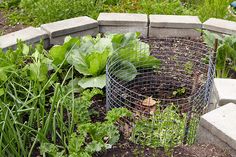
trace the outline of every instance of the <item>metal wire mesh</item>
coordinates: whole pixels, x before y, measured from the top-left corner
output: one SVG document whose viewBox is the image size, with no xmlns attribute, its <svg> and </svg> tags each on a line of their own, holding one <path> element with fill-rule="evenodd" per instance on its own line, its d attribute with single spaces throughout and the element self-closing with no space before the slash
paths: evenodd
<svg viewBox="0 0 236 157">
<path fill-rule="evenodd" d="M 142 41 L 150 45 L 151 55 L 157 57 L 161 62 L 160 68 L 155 68 L 151 67 L 147 68 L 137 68 L 138 73 L 134 79 L 130 81 L 125 81 L 119 78 L 117 71 L 127 68 L 122 63 L 126 58 L 123 56 L 112 55 L 108 61 L 106 69 L 106 76 L 107 80 L 106 85 L 106 103 L 107 109 L 118 107 L 125 107 L 134 113 L 132 119 L 124 119 L 122 123 L 123 127 L 122 131 L 127 132 L 127 127 L 130 132 L 131 139 L 137 143 L 141 143 L 152 146 L 153 145 L 164 147 L 166 144 L 171 143 L 170 140 L 177 140 L 172 145 L 176 145 L 182 143 L 193 143 L 195 138 L 195 133 L 199 118 L 204 112 L 209 102 L 214 76 L 214 65 L 213 52 L 204 44 L 199 41 L 187 40 L 189 39 L 171 38 L 161 39 L 149 38 Z M 144 101 L 150 103 L 154 100 L 156 105 L 144 105 Z M 168 106 L 174 107 L 173 111 Z M 127 72 L 127 76 L 121 76 L 124 77 L 130 77 Z M 145 137 L 150 135 L 151 133 L 152 137 Z M 140 63 L 141 64 L 147 64 L 146 62 Z M 176 122 L 178 118 L 180 122 Z M 179 133 L 175 133 L 177 129 Z M 140 129 L 140 126 L 145 127 Z"/>
</svg>

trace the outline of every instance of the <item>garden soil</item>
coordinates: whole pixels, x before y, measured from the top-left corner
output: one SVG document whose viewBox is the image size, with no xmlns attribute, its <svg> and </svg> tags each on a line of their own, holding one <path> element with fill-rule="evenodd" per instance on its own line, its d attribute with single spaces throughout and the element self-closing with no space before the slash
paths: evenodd
<svg viewBox="0 0 236 157">
<path fill-rule="evenodd" d="M 12 26 L 8 24 L 7 19 L 4 15 L 4 12 L 0 11 L 0 36 L 3 35 L 13 32 L 20 30 L 26 27 L 27 26 L 25 26 L 21 24 L 19 24 Z"/>
</svg>

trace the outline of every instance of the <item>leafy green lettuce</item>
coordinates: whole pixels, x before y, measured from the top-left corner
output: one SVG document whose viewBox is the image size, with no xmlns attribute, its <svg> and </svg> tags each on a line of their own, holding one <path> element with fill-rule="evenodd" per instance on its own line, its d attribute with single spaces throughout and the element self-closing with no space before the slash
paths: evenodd
<svg viewBox="0 0 236 157">
<path fill-rule="evenodd" d="M 103 88 L 106 82 L 105 71 L 108 58 L 112 56 L 119 57 L 123 60 L 120 64 L 122 64 L 123 68 L 118 70 L 116 73 L 120 79 L 126 81 L 130 81 L 136 77 L 137 73 L 137 68 L 151 67 L 158 66 L 160 62 L 154 57 L 150 55 L 149 45 L 140 41 L 139 37 L 141 33 L 129 33 L 125 34 L 113 34 L 105 35 L 105 37 L 101 37 L 101 35 L 98 35 L 94 38 L 90 36 L 86 36 L 81 38 L 75 38 L 67 37 L 64 44 L 60 46 L 56 46 L 51 49 L 49 53 L 53 59 L 53 63 L 57 65 L 60 64 L 68 64 L 73 65 L 78 72 L 85 76 L 77 83 L 83 88 L 94 87 Z"/>
</svg>

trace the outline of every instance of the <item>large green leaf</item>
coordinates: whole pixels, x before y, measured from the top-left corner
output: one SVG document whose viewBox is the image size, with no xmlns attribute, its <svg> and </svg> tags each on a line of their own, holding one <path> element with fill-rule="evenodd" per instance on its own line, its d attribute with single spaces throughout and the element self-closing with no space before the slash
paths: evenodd
<svg viewBox="0 0 236 157">
<path fill-rule="evenodd" d="M 52 57 L 53 61 L 54 64 L 57 65 L 61 64 L 65 58 L 65 53 L 66 55 L 67 50 L 65 46 L 61 46 L 57 45 L 53 47 L 52 47 L 49 52 L 49 55 Z"/>
<path fill-rule="evenodd" d="M 128 61 L 124 60 L 125 61 L 120 61 L 119 66 L 121 67 L 114 72 L 114 73 L 116 77 L 124 81 L 130 81 L 134 79 L 138 73 L 137 70 L 133 64 Z"/>
<path fill-rule="evenodd" d="M 84 75 L 90 75 L 92 74 L 88 71 L 88 67 L 89 65 L 87 63 L 86 58 L 86 54 L 82 52 L 77 49 L 76 49 L 72 50 L 72 51 L 68 57 L 67 60 L 68 63 L 74 66 L 77 71 Z"/>
<path fill-rule="evenodd" d="M 93 52 L 89 54 L 86 54 L 82 52 L 77 50 L 73 50 L 72 54 L 68 57 L 67 61 L 72 65 L 74 65 L 76 70 L 82 74 L 85 75 L 97 76 L 100 75 L 105 72 L 106 63 L 109 55 L 109 51 L 106 49 L 102 52 Z"/>
<path fill-rule="evenodd" d="M 42 82 L 47 80 L 47 77 L 48 69 L 47 65 L 39 62 L 35 62 L 37 63 L 33 63 L 28 66 L 28 68 L 30 72 L 30 79 L 34 81 L 38 80 L 38 81 Z"/>
<path fill-rule="evenodd" d="M 88 70 L 92 76 L 97 76 L 105 72 L 106 63 L 108 58 L 109 52 L 110 51 L 105 50 L 103 53 L 95 52 L 89 55 L 88 55 L 86 59 L 87 63 L 89 63 L 89 68 Z"/>
<path fill-rule="evenodd" d="M 106 83 L 106 75 L 99 75 L 101 76 L 87 78 L 85 77 L 80 80 L 79 81 L 78 83 L 81 87 L 85 89 L 86 88 L 94 87 L 101 88 L 105 87 Z"/>
<path fill-rule="evenodd" d="M 66 56 L 66 54 L 72 50 L 72 49 L 76 49 L 80 45 L 80 41 L 79 38 L 74 38 L 68 37 L 65 39 L 65 43 L 62 45 L 56 45 L 50 49 L 49 54 L 52 57 L 53 61 L 54 64 L 57 65 L 61 64 L 64 60 Z M 64 63 L 65 64 L 67 64 L 66 60 Z"/>
<path fill-rule="evenodd" d="M 217 34 L 213 33 L 212 33 L 209 31 L 205 30 L 203 33 L 203 37 L 204 41 L 209 47 L 214 48 L 216 39 L 218 39 L 219 43 L 221 44 L 223 40 L 223 38 Z"/>
</svg>

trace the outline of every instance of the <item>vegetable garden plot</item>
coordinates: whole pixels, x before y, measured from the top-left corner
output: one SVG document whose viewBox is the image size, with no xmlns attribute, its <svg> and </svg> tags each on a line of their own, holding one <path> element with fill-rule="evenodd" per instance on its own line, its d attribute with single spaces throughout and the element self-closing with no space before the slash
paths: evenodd
<svg viewBox="0 0 236 157">
<path fill-rule="evenodd" d="M 150 50 L 151 54 L 160 60 L 160 65 L 156 66 L 149 60 L 148 63 L 145 58 L 139 56 L 147 54 L 147 48 L 139 47 L 140 53 L 132 56 L 127 55 L 128 51 L 120 49 L 118 52 L 111 56 L 107 63 L 106 72 L 106 92 L 107 96 L 106 103 L 107 108 L 125 107 L 133 112 L 133 119 L 124 119 L 120 122 L 122 131 L 134 142 L 152 147 L 163 147 L 169 149 L 182 143 L 186 143 L 190 144 L 194 142 L 196 128 L 199 118 L 205 111 L 208 105 L 210 93 L 214 76 L 213 52 L 206 45 L 201 42 L 175 38 L 168 38 L 166 39 L 147 39 L 143 40 L 150 45 Z"/>
</svg>

